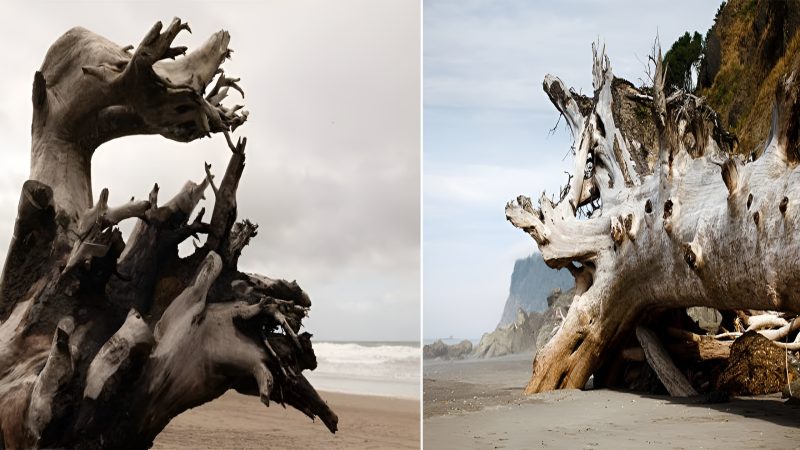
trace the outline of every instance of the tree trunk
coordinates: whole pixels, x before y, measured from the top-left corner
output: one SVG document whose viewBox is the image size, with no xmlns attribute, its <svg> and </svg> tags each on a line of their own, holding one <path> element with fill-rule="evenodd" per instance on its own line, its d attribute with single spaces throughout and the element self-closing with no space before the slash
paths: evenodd
<svg viewBox="0 0 800 450">
<path fill-rule="evenodd" d="M 79 448 L 147 448 L 171 419 L 185 410 L 212 400 L 231 388 L 259 397 L 266 406 L 272 401 L 293 406 L 312 418 L 318 417 L 335 433 L 338 419 L 301 373 L 317 367 L 308 332 L 297 334 L 312 303 L 296 283 L 237 271 L 238 256 L 258 229 L 249 221 L 236 222 L 236 190 L 244 167 L 246 138 L 233 143 L 228 134 L 246 121 L 247 112 L 221 104 L 230 87 L 241 92 L 236 79 L 226 77 L 220 66 L 229 55 L 227 31 L 215 32 L 202 47 L 186 55 L 186 47 L 170 47 L 177 34 L 190 27 L 176 18 L 164 29 L 159 21 L 133 52 L 81 28 L 71 29 L 52 45 L 34 78 L 31 162 L 31 178 L 23 185 L 16 224 L 0 283 L 0 442 L 7 448 L 54 447 Z M 159 207 L 157 184 L 146 199 L 110 208 L 106 188 L 94 204 L 91 188 L 91 157 L 100 143 L 132 134 L 156 134 L 185 143 L 217 132 L 225 133 L 232 155 L 219 187 L 213 182 L 209 165 L 201 183 L 188 182 L 176 196 Z M 211 183 L 216 200 L 210 222 L 203 222 L 203 210 L 191 220 L 193 210 Z M 178 256 L 177 244 L 199 233 L 208 234 L 206 244 L 184 259 Z M 126 243 L 116 225 L 124 219 L 138 220 Z"/>
<path fill-rule="evenodd" d="M 748 309 L 800 312 L 800 267 L 795 263 L 800 247 L 797 229 L 800 222 L 800 172 L 798 168 L 798 86 L 796 75 L 779 83 L 771 133 L 762 156 L 750 163 L 731 153 L 735 137 L 722 130 L 715 112 L 700 98 L 679 91 L 665 96 L 664 73 L 659 52 L 652 95 L 614 77 L 603 51 L 594 57 L 594 98 L 586 98 L 566 89 L 560 79 L 547 75 L 543 87 L 557 108 L 565 116 L 576 140 L 575 171 L 557 203 L 543 196 L 537 209 L 523 196 L 506 206 L 506 218 L 534 238 L 548 266 L 568 269 L 575 276 L 577 293 L 561 329 L 535 357 L 528 393 L 563 388 L 581 388 L 613 349 L 629 336 L 644 313 L 695 306 L 706 306 L 723 310 Z"/>
</svg>

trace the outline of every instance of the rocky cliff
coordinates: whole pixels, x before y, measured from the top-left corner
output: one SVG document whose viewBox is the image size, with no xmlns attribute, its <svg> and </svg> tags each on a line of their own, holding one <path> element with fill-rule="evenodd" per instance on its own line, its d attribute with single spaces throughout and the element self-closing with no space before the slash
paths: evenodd
<svg viewBox="0 0 800 450">
<path fill-rule="evenodd" d="M 722 4 L 716 16 L 714 25 L 707 31 L 705 49 L 698 78 L 698 94 L 707 98 L 711 107 L 719 113 L 723 126 L 735 133 L 739 141 L 737 152 L 748 155 L 763 150 L 762 142 L 768 138 L 777 82 L 790 72 L 791 64 L 800 49 L 800 35 L 796 32 L 800 26 L 800 0 L 773 1 L 769 0 L 732 0 Z"/>
<path fill-rule="evenodd" d="M 567 290 L 574 284 L 574 280 L 566 270 L 554 270 L 547 266 L 539 253 L 535 253 L 530 256 L 516 261 L 512 273 L 508 297 L 506 301 L 501 319 L 497 329 L 515 323 L 519 309 L 527 313 L 544 311 L 548 308 L 547 299 L 554 289 Z"/>
<path fill-rule="evenodd" d="M 517 353 L 534 353 L 546 343 L 558 329 L 570 306 L 574 293 L 574 289 L 564 292 L 556 287 L 546 299 L 547 309 L 541 312 L 529 312 L 519 309 L 514 322 L 504 325 L 500 325 L 492 332 L 484 334 L 474 352 L 474 356 L 480 358 L 488 358 Z"/>
</svg>

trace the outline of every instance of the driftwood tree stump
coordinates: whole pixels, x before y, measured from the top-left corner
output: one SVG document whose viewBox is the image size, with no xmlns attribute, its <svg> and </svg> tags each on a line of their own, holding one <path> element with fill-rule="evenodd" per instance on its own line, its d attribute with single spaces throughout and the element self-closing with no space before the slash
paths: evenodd
<svg viewBox="0 0 800 450">
<path fill-rule="evenodd" d="M 577 286 L 573 303 L 559 331 L 534 358 L 532 377 L 525 391 L 529 393 L 562 388 L 582 388 L 592 373 L 601 368 L 609 352 L 629 337 L 644 314 L 675 308 L 706 306 L 724 310 L 747 309 L 800 312 L 800 175 L 799 90 L 797 61 L 791 75 L 778 84 L 771 133 L 763 148 L 747 161 L 731 152 L 735 138 L 722 129 L 715 113 L 702 99 L 680 91 L 665 96 L 664 69 L 658 52 L 653 90 L 638 90 L 628 82 L 615 78 L 603 50 L 593 57 L 594 95 L 590 99 L 567 89 L 560 79 L 547 75 L 543 87 L 556 107 L 564 115 L 576 141 L 574 173 L 558 202 L 543 196 L 535 209 L 527 196 L 506 205 L 506 215 L 512 224 L 533 236 L 548 266 L 570 270 Z"/>
<path fill-rule="evenodd" d="M 311 303 L 298 284 L 237 271 L 237 261 L 244 247 L 256 234 L 257 226 L 246 220 L 236 223 L 236 190 L 244 167 L 246 138 L 234 143 L 228 135 L 246 120 L 248 113 L 221 104 L 230 89 L 241 90 L 219 67 L 230 54 L 228 32 L 216 32 L 199 48 L 186 55 L 186 47 L 171 47 L 176 36 L 189 25 L 176 18 L 165 28 L 159 21 L 136 48 L 120 46 L 83 28 L 72 28 L 52 45 L 33 81 L 31 177 L 23 186 L 15 229 L 0 283 L 0 442 L 7 448 L 54 447 L 79 448 L 146 448 L 175 415 L 218 397 L 230 388 L 259 397 L 266 406 L 272 401 L 293 406 L 312 418 L 318 417 L 335 433 L 338 419 L 300 372 L 317 367 L 309 334 L 298 331 Z M 173 199 L 159 205 L 157 184 L 146 199 L 109 207 L 105 188 L 94 203 L 91 182 L 91 157 L 100 144 L 130 134 L 158 134 L 176 141 L 186 142 L 224 132 L 232 157 L 218 186 L 208 165 L 199 184 L 189 181 Z M 209 221 L 204 223 L 202 210 L 191 220 L 193 210 L 210 184 L 216 201 Z M 185 259 L 178 256 L 177 244 L 199 233 L 207 235 L 206 243 Z M 138 219 L 126 242 L 115 226 L 124 219 Z"/>
</svg>

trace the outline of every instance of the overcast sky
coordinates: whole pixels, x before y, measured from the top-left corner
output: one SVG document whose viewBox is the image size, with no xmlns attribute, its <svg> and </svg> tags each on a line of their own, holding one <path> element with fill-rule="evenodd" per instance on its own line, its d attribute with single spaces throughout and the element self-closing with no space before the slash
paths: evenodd
<svg viewBox="0 0 800 450">
<path fill-rule="evenodd" d="M 55 2 L 3 4 L 6 20 L 0 34 L 0 51 L 4 56 L 0 102 L 0 131 L 3 137 L 0 184 L 0 256 L 4 261 L 22 183 L 28 178 L 32 80 L 50 44 L 72 26 L 81 25 L 121 45 L 138 43 L 157 19 L 167 24 L 175 15 L 189 22 L 194 34 L 181 33 L 174 44 L 195 47 L 220 28 L 230 30 L 234 58 L 223 65 L 228 75 L 240 76 L 250 120 L 235 134 L 248 137 L 247 164 L 238 192 L 239 215 L 259 223 L 259 234 L 242 255 L 240 269 L 298 281 L 314 302 L 305 327 L 320 340 L 417 340 L 419 336 L 419 299 L 420 32 L 419 3 L 406 0 L 349 0 L 343 1 L 197 2 Z M 128 137 L 100 146 L 93 160 L 93 192 L 109 187 L 111 204 L 147 196 L 154 182 L 159 182 L 162 202 L 174 195 L 187 179 L 202 180 L 205 160 L 221 178 L 230 153 L 221 135 L 187 144 L 176 143 L 160 137 Z M 234 96 L 226 101 L 229 105 L 242 100 Z"/>
<path fill-rule="evenodd" d="M 614 73 L 637 84 L 645 77 L 644 64 L 658 32 L 665 51 L 685 30 L 705 32 L 711 25 L 720 1 L 675 0 L 671 1 L 498 1 L 428 0 L 424 1 L 423 80 L 424 110 L 424 228 L 424 335 L 426 339 L 451 336 L 473 338 L 494 329 L 501 316 L 515 259 L 530 255 L 536 249 L 534 240 L 505 221 L 504 204 L 521 193 L 537 199 L 543 190 L 552 193 L 567 180 L 564 171 L 572 168 L 571 154 L 564 160 L 572 141 L 562 122 L 556 134 L 549 135 L 559 116 L 541 88 L 544 75 L 552 72 L 578 91 L 591 94 L 592 41 L 605 42 Z"/>
</svg>

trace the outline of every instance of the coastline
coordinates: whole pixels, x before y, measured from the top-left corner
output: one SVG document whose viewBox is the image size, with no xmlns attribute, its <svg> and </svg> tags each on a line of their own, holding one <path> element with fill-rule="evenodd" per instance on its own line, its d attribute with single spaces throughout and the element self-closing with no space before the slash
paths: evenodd
<svg viewBox="0 0 800 450">
<path fill-rule="evenodd" d="M 532 355 L 513 355 L 494 359 L 450 361 L 426 361 L 424 371 L 424 445 L 429 449 L 514 448 L 721 448 L 757 448 L 790 449 L 800 448 L 800 406 L 784 405 L 779 394 L 754 397 L 737 397 L 726 403 L 708 404 L 697 398 L 683 399 L 648 395 L 636 392 L 602 389 L 585 391 L 565 390 L 525 396 L 522 391 L 530 375 Z"/>
<path fill-rule="evenodd" d="M 311 372 L 305 376 L 317 390 L 331 393 L 373 397 L 391 398 L 419 402 L 421 397 L 419 382 L 413 383 L 403 380 L 380 379 L 376 377 L 370 378 L 363 377 L 357 378 L 347 374 L 337 375 L 329 373 L 317 373 Z"/>
<path fill-rule="evenodd" d="M 290 407 L 284 408 L 274 403 L 267 408 L 255 397 L 229 391 L 218 399 L 190 410 L 176 417 L 155 440 L 152 449 L 176 449 L 180 448 L 213 449 L 276 448 L 306 450 L 310 448 L 353 449 L 380 448 L 418 449 L 420 444 L 420 422 L 419 401 L 394 397 L 347 394 L 335 392 L 319 392 L 339 417 L 339 431 L 332 435 L 320 421 L 312 421 L 300 412 Z"/>
<path fill-rule="evenodd" d="M 310 383 L 319 391 L 334 392 L 349 394 L 409 399 L 419 401 L 421 397 L 420 384 L 420 347 L 418 342 L 410 341 L 319 341 L 314 344 L 318 364 L 316 369 L 305 374 Z"/>
</svg>

